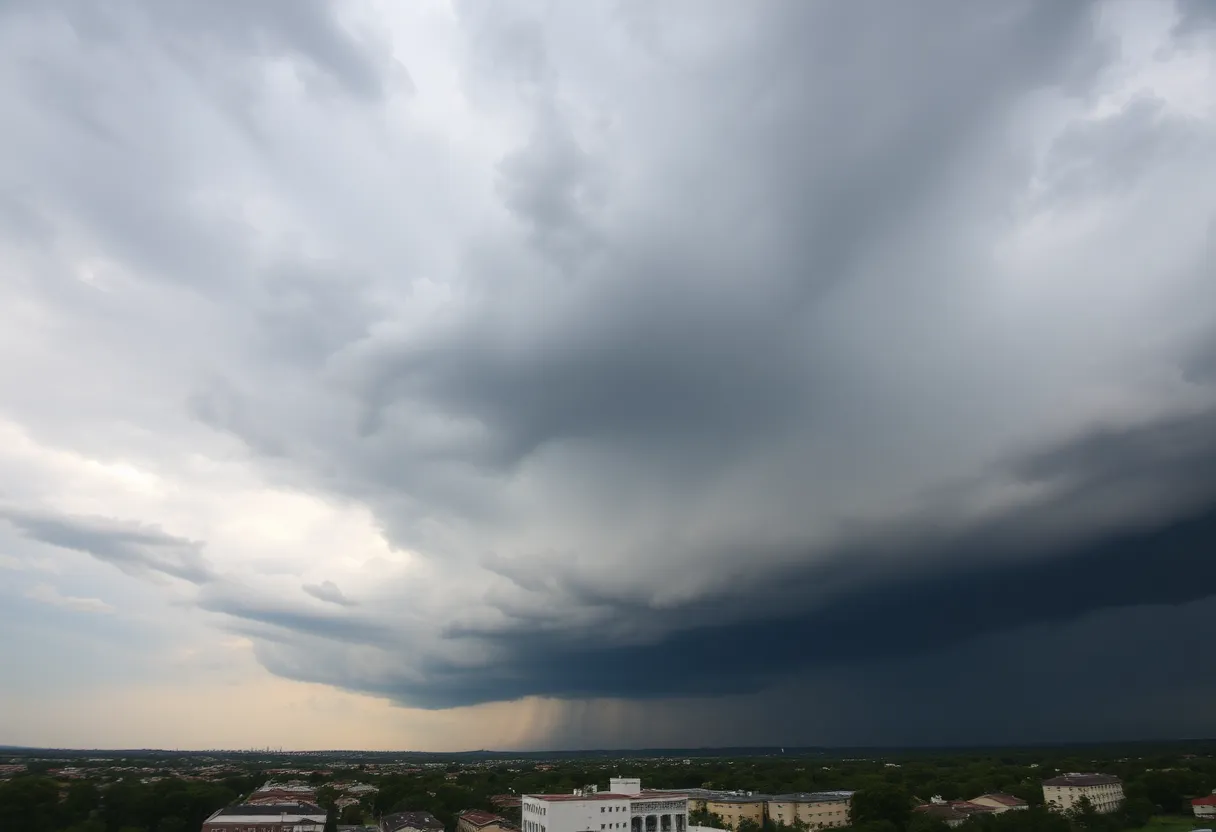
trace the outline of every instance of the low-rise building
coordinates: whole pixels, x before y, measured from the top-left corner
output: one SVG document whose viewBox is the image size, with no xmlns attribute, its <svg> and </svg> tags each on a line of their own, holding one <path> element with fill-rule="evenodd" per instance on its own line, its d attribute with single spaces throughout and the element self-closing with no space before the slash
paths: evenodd
<svg viewBox="0 0 1216 832">
<path fill-rule="evenodd" d="M 1121 780 L 1113 775 L 1096 773 L 1070 773 L 1042 781 L 1045 803 L 1053 811 L 1069 811 L 1075 809 L 1085 799 L 1097 813 L 1108 813 L 1116 811 L 1122 803 L 1124 798 Z"/>
<path fill-rule="evenodd" d="M 443 832 L 445 826 L 429 812 L 423 811 L 403 811 L 384 816 L 381 820 L 379 826 L 380 832 Z"/>
<path fill-rule="evenodd" d="M 466 810 L 457 816 L 457 832 L 517 832 L 518 827 L 501 816 L 481 810 Z"/>
<path fill-rule="evenodd" d="M 1195 817 L 1209 820 L 1216 819 L 1216 791 L 1210 795 L 1194 799 L 1191 801 L 1193 813 Z"/>
<path fill-rule="evenodd" d="M 968 802 L 979 805 L 991 807 L 996 814 L 1014 810 L 1024 810 L 1028 808 L 1027 801 L 1012 795 L 1001 793 L 988 793 L 972 799 Z"/>
<path fill-rule="evenodd" d="M 738 829 L 741 822 L 749 821 L 759 825 L 763 825 L 770 796 L 748 792 L 721 794 L 708 798 L 705 802 L 706 811 L 721 818 L 727 829 Z"/>
<path fill-rule="evenodd" d="M 916 806 L 913 811 L 925 814 L 935 819 L 943 822 L 950 827 L 958 827 L 971 816 L 957 809 L 949 803 L 930 803 Z"/>
<path fill-rule="evenodd" d="M 800 822 L 810 829 L 820 829 L 849 826 L 849 822 L 852 792 L 836 791 L 834 792 L 796 793 L 779 795 L 769 798 L 767 802 L 767 815 L 769 820 L 778 825 L 792 826 Z"/>
<path fill-rule="evenodd" d="M 687 832 L 688 798 L 683 792 L 672 792 L 643 790 L 639 778 L 612 778 L 607 791 L 601 792 L 594 786 L 575 790 L 570 794 L 538 794 L 521 796 L 521 832 Z"/>
<path fill-rule="evenodd" d="M 202 832 L 322 832 L 326 819 L 327 811 L 315 805 L 298 803 L 277 805 L 257 804 L 243 804 L 221 808 L 211 815 L 202 825 Z"/>
</svg>

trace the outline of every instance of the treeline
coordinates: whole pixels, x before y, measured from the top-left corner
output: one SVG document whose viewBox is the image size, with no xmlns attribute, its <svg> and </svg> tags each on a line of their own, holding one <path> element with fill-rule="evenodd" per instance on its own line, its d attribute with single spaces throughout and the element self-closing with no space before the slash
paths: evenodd
<svg viewBox="0 0 1216 832">
<path fill-rule="evenodd" d="M 1026 809 L 995 814 L 973 815 L 953 832 L 1122 832 L 1143 827 L 1155 813 L 1155 808 L 1145 797 L 1133 797 L 1126 800 L 1119 811 L 1108 814 L 1099 814 L 1085 801 L 1078 810 L 1066 813 L 1051 812 L 1040 802 Z M 947 832 L 950 828 L 943 821 L 914 810 L 915 802 L 907 792 L 897 787 L 885 786 L 857 793 L 854 797 L 852 815 L 852 832 Z"/>
<path fill-rule="evenodd" d="M 31 774 L 0 783 L 0 832 L 197 832 L 204 820 L 217 809 L 229 804 L 259 783 L 248 778 L 232 778 L 221 783 L 209 783 L 168 779 L 147 784 L 126 780 L 104 785 L 88 782 L 77 782 L 64 787 L 47 775 Z"/>
<path fill-rule="evenodd" d="M 362 780 L 380 788 L 362 807 L 372 816 L 403 810 L 429 810 L 453 831 L 457 813 L 469 808 L 496 811 L 490 799 L 495 794 L 564 793 L 589 784 L 604 786 L 612 775 L 641 777 L 645 787 L 732 789 L 770 794 L 843 789 L 856 790 L 856 822 L 861 832 L 893 832 L 888 825 L 866 829 L 865 824 L 883 819 L 897 824 L 896 832 L 919 832 L 928 819 L 911 813 L 912 804 L 938 796 L 948 800 L 973 798 L 988 792 L 1008 792 L 1027 800 L 1032 810 L 975 819 L 974 832 L 1119 832 L 1102 824 L 1130 822 L 1144 814 L 1188 814 L 1190 799 L 1216 790 L 1216 760 L 1207 746 L 1187 754 L 1184 749 L 1138 759 L 1076 752 L 1020 751 L 982 755 L 919 755 L 900 758 L 837 760 L 811 756 L 740 759 L 640 760 L 579 759 L 551 765 L 515 762 L 469 768 L 456 763 L 402 775 L 381 775 L 355 770 L 309 778 L 319 787 L 327 779 Z M 245 776 L 209 783 L 167 779 L 145 785 L 132 778 L 106 784 L 107 769 L 96 767 L 96 781 L 56 784 L 41 767 L 0 785 L 0 832 L 194 832 L 214 810 L 242 798 L 266 778 L 252 765 Z M 1074 821 L 1034 810 L 1042 802 L 1041 779 L 1067 771 L 1104 771 L 1123 778 L 1129 815 Z M 898 817 L 875 815 L 865 804 L 884 795 L 902 810 Z M 333 791 L 322 787 L 317 794 L 322 805 L 332 805 Z M 351 823 L 362 810 L 351 808 L 341 820 Z"/>
</svg>

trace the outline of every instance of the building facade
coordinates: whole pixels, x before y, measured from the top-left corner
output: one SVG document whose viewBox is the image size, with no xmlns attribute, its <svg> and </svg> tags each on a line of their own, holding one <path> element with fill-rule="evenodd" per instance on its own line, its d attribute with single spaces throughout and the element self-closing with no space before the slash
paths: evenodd
<svg viewBox="0 0 1216 832">
<path fill-rule="evenodd" d="M 204 821 L 201 832 L 322 832 L 326 819 L 326 811 L 318 806 L 307 804 L 266 805 L 261 804 L 243 804 L 219 809 Z"/>
<path fill-rule="evenodd" d="M 1121 780 L 1113 775 L 1093 773 L 1071 773 L 1045 780 L 1042 784 L 1045 802 L 1049 809 L 1062 812 L 1073 810 L 1086 798 L 1097 813 L 1109 813 L 1118 809 L 1124 798 Z"/>
<path fill-rule="evenodd" d="M 771 796 L 751 793 L 736 794 L 711 798 L 705 801 L 706 811 L 719 817 L 728 829 L 738 829 L 741 822 L 749 821 L 763 826 L 767 805 Z"/>
<path fill-rule="evenodd" d="M 633 778 L 613 778 L 606 793 L 592 787 L 576 790 L 571 794 L 521 795 L 521 832 L 687 832 L 688 800 L 686 795 L 680 792 L 643 791 L 640 780 Z"/>
<path fill-rule="evenodd" d="M 768 799 L 766 805 L 768 817 L 774 824 L 792 826 L 801 821 L 809 830 L 849 826 L 852 792 L 837 791 L 833 792 L 801 793 L 778 795 Z"/>
<path fill-rule="evenodd" d="M 1197 818 L 1201 818 L 1207 820 L 1212 820 L 1216 819 L 1216 791 L 1212 794 L 1204 797 L 1197 798 L 1191 801 L 1193 814 Z"/>
</svg>

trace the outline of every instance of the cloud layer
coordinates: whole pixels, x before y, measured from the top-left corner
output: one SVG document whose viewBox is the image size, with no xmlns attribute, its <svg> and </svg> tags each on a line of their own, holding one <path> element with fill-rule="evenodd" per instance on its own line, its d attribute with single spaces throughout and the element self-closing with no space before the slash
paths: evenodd
<svg viewBox="0 0 1216 832">
<path fill-rule="evenodd" d="M 0 142 L 0 347 L 24 360 L 0 368 L 0 519 L 14 576 L 79 555 L 108 568 L 86 587 L 21 584 L 25 596 L 62 608 L 160 609 L 158 638 L 242 637 L 270 674 L 433 710 L 544 697 L 555 714 L 522 743 L 603 743 L 597 725 L 670 726 L 669 745 L 706 739 L 699 726 L 722 714 L 768 742 L 985 740 L 1004 730 L 965 703 L 1013 695 L 1001 654 L 1024 653 L 1061 700 L 1086 695 L 1094 679 L 1051 646 L 1079 638 L 1083 661 L 1144 662 L 1149 644 L 1128 634 L 1203 630 L 1216 528 L 1216 31 L 1198 3 L 731 3 L 424 3 L 407 10 L 383 3 L 86 4 L 0 3 L 0 104 L 12 119 Z M 1211 714 L 1177 705 L 1156 720 L 1164 690 L 1137 689 L 1073 732 L 1089 737 L 1211 732 Z M 1025 726 L 1045 739 L 1069 737 L 1049 701 L 1023 697 Z M 815 701 L 839 720 L 739 721 L 741 713 L 787 713 L 795 701 Z M 1123 639 L 1114 660 L 1079 635 L 1099 619 Z M 863 692 L 905 688 L 889 712 L 926 727 L 914 736 Z M 947 667 L 959 668 L 944 697 L 924 693 Z"/>
</svg>

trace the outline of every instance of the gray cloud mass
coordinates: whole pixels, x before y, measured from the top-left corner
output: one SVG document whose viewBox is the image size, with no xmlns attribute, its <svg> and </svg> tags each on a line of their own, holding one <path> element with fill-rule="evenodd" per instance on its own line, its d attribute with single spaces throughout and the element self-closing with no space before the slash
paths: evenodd
<svg viewBox="0 0 1216 832">
<path fill-rule="evenodd" d="M 207 560 L 202 553 L 203 543 L 171 535 L 156 527 L 100 517 L 81 517 L 0 507 L 0 519 L 6 520 L 27 537 L 50 545 L 83 552 L 133 575 L 157 573 L 198 584 L 207 583 L 215 577 Z"/>
<path fill-rule="evenodd" d="M 454 2 L 424 19 L 445 36 L 402 43 L 409 28 L 361 3 L 59 3 L 2 3 L 12 42 L 41 45 L 37 59 L 2 58 L 0 100 L 18 125 L 0 143 L 0 237 L 24 258 L 4 290 L 63 323 L 14 316 L 62 387 L 6 375 L 0 411 L 41 441 L 207 474 L 198 457 L 239 461 L 270 487 L 366 515 L 386 549 L 373 557 L 297 534 L 260 502 L 245 521 L 216 524 L 229 542 L 250 528 L 276 557 L 300 560 L 289 585 L 245 569 L 248 556 L 142 525 L 83 517 L 8 486 L 2 517 L 29 539 L 89 553 L 130 573 L 160 572 L 199 585 L 191 603 L 252 642 L 270 672 L 434 709 L 544 695 L 571 703 L 549 744 L 602 743 L 608 714 L 673 746 L 697 740 L 695 725 L 725 715 L 722 742 L 950 742 L 1196 735 L 1214 731 L 1211 674 L 1185 675 L 1187 646 L 1215 636 L 1210 587 L 1216 586 L 1216 285 L 1211 280 L 1216 222 L 1216 50 L 1204 4 L 891 2 L 611 3 Z M 1060 720 L 1058 703 L 1083 701 L 1129 666 L 1160 664 L 1075 723 Z"/>
</svg>

